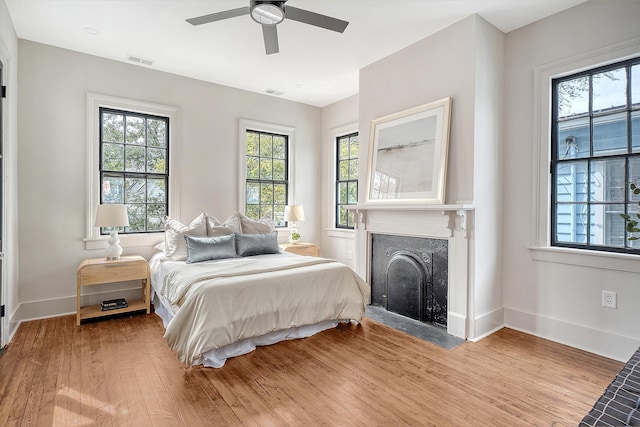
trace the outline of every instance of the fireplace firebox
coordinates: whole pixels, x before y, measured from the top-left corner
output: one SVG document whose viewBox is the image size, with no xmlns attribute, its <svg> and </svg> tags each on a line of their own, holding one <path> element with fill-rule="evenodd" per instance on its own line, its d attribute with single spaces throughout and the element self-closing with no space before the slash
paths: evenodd
<svg viewBox="0 0 640 427">
<path fill-rule="evenodd" d="M 371 273 L 371 303 L 392 312 L 423 322 L 447 326 L 448 260 L 448 240 L 381 234 L 372 234 Z"/>
</svg>

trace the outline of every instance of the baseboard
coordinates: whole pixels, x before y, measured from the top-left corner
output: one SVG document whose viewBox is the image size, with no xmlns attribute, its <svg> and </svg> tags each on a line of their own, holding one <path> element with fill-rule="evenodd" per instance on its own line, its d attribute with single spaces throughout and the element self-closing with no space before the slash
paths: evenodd
<svg viewBox="0 0 640 427">
<path fill-rule="evenodd" d="M 504 308 L 504 320 L 505 326 L 516 330 L 563 344 L 616 360 L 626 362 L 640 346 L 640 340 L 567 322 L 517 310 Z"/>
<path fill-rule="evenodd" d="M 469 340 L 475 342 L 480 340 L 496 332 L 504 327 L 504 308 L 500 306 L 500 308 L 476 318 L 473 327 L 471 328 Z"/>
<path fill-rule="evenodd" d="M 72 314 L 76 314 L 76 296 L 65 297 L 52 299 L 26 302 L 21 303 L 10 321 L 10 325 L 15 325 L 15 330 L 20 323 L 26 321 L 55 317 Z M 135 288 L 115 290 L 90 294 L 82 296 L 82 304 L 96 304 L 104 300 L 119 298 L 128 298 L 126 299 L 140 298 L 140 287 Z"/>
<path fill-rule="evenodd" d="M 451 335 L 455 336 L 459 338 L 466 339 L 468 335 L 466 328 L 466 317 L 455 313 L 449 312 L 447 318 L 447 333 Z"/>
</svg>

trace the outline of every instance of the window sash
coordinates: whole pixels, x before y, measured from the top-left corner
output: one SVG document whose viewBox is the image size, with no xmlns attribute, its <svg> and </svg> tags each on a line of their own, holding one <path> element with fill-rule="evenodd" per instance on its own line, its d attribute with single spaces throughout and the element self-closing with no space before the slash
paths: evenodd
<svg viewBox="0 0 640 427">
<path fill-rule="evenodd" d="M 341 229 L 355 229 L 355 217 L 353 211 L 347 210 L 343 206 L 357 204 L 358 200 L 358 173 L 357 169 L 359 166 L 359 151 L 358 132 L 353 132 L 348 134 L 342 135 L 336 137 L 335 176 L 335 215 L 334 219 L 335 227 Z M 354 156 L 352 145 L 354 138 L 358 144 L 358 156 Z M 347 148 L 346 153 L 343 153 L 341 145 L 346 138 Z M 342 173 L 344 169 L 341 165 L 347 165 L 346 170 L 346 174 Z M 352 170 L 356 168 L 355 177 Z"/>
</svg>

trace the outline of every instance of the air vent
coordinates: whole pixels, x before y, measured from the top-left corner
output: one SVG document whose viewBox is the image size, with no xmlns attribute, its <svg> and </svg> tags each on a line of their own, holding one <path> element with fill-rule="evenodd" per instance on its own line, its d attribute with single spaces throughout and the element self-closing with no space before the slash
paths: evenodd
<svg viewBox="0 0 640 427">
<path fill-rule="evenodd" d="M 284 94 L 284 92 L 273 89 L 267 89 L 265 92 L 265 93 L 276 96 L 280 96 Z"/>
<path fill-rule="evenodd" d="M 155 61 L 151 59 L 145 58 L 139 56 L 133 55 L 128 55 L 127 59 L 129 61 L 137 64 L 151 67 L 154 63 Z"/>
</svg>

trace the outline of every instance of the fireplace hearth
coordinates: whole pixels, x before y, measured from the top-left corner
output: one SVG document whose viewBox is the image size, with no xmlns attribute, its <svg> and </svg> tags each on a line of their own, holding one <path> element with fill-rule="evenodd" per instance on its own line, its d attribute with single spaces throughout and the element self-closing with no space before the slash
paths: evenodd
<svg viewBox="0 0 640 427">
<path fill-rule="evenodd" d="M 371 234 L 371 303 L 392 312 L 423 322 L 447 326 L 448 260 L 448 240 L 439 239 L 381 234 Z"/>
</svg>

